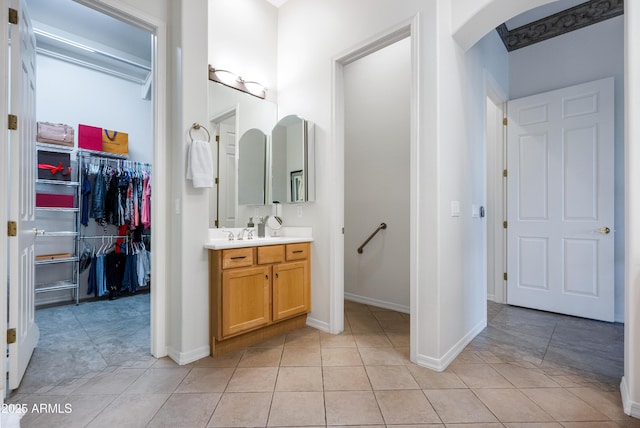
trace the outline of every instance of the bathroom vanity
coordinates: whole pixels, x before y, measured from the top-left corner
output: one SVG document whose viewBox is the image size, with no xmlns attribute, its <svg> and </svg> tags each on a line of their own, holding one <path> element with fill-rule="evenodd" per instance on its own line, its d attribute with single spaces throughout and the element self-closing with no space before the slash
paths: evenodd
<svg viewBox="0 0 640 428">
<path fill-rule="evenodd" d="M 210 320 L 210 347 L 212 356 L 233 351 L 283 333 L 305 326 L 307 313 L 311 310 L 311 237 L 275 237 L 244 240 L 212 240 L 205 245 L 209 254 Z"/>
</svg>

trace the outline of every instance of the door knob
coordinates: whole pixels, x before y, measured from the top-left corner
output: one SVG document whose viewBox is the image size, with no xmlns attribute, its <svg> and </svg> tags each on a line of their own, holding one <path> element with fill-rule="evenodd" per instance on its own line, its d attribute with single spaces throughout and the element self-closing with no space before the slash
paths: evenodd
<svg viewBox="0 0 640 428">
<path fill-rule="evenodd" d="M 611 231 L 609 227 L 601 227 L 599 230 L 600 233 L 603 234 L 609 234 Z"/>
<path fill-rule="evenodd" d="M 43 235 L 45 234 L 45 230 L 41 229 L 33 228 L 33 231 L 36 236 Z"/>
</svg>

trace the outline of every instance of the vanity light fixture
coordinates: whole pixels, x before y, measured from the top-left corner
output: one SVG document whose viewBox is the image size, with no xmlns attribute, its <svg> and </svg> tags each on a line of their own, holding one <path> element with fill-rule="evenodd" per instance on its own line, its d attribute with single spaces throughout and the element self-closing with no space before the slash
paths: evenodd
<svg viewBox="0 0 640 428">
<path fill-rule="evenodd" d="M 267 88 L 257 82 L 251 81 L 247 81 L 231 72 L 227 70 L 216 69 L 209 64 L 209 79 L 224 85 L 257 97 L 263 99 L 265 98 Z"/>
</svg>

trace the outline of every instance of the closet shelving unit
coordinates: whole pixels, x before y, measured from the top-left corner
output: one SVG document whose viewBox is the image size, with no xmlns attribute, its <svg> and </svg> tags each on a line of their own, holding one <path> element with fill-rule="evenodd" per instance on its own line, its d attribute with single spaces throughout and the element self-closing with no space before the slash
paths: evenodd
<svg viewBox="0 0 640 428">
<path fill-rule="evenodd" d="M 36 271 L 36 277 L 35 294 L 64 290 L 71 290 L 73 299 L 77 305 L 79 300 L 78 238 L 79 234 L 77 226 L 79 219 L 79 183 L 77 179 L 68 181 L 36 179 L 36 189 L 50 190 L 53 188 L 66 189 L 67 194 L 72 194 L 74 203 L 72 208 L 62 207 L 36 207 L 36 226 L 40 221 L 49 220 L 57 220 L 61 219 L 74 226 L 73 230 L 63 230 L 51 231 L 36 229 L 37 239 L 35 248 L 42 239 L 51 238 L 73 238 L 72 242 L 66 242 L 66 247 L 74 249 L 71 253 L 60 253 L 70 255 L 66 257 L 53 257 L 45 259 L 36 259 L 35 263 Z M 38 282 L 38 267 L 71 263 L 71 273 L 68 279 L 51 282 Z M 41 143 L 36 143 L 36 150 L 71 154 L 74 148 L 57 145 Z M 77 172 L 72 168 L 72 178 L 78 177 Z"/>
</svg>

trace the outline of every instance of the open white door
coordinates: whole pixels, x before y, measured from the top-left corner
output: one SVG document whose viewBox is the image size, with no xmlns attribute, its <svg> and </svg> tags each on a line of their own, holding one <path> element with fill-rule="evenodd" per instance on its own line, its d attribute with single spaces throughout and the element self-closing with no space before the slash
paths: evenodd
<svg viewBox="0 0 640 428">
<path fill-rule="evenodd" d="M 9 131 L 9 162 L 6 166 L 9 170 L 9 220 L 17 222 L 17 235 L 9 238 L 9 309 L 8 328 L 16 331 L 16 342 L 9 345 L 9 389 L 18 388 L 39 337 L 39 330 L 34 321 L 35 311 L 34 297 L 35 185 L 35 139 L 36 135 L 35 106 L 35 39 L 29 16 L 23 0 L 9 0 L 9 6 L 17 11 L 18 23 L 9 25 L 10 49 L 10 90 L 9 113 L 17 116 L 17 129 Z"/>
<path fill-rule="evenodd" d="M 514 100 L 508 103 L 508 260 L 507 303 L 515 305 L 606 321 L 614 321 L 614 80 L 610 78 Z"/>
</svg>

